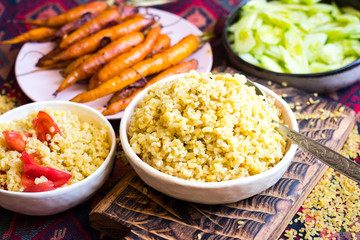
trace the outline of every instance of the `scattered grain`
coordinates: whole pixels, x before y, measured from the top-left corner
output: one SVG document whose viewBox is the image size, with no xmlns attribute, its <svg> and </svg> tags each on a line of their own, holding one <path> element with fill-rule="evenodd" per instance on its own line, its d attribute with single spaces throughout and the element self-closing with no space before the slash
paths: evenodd
<svg viewBox="0 0 360 240">
<path fill-rule="evenodd" d="M 340 152 L 343 155 L 349 158 L 350 158 L 354 159 L 360 155 L 360 148 L 359 150 L 360 142 L 360 135 L 358 132 L 358 128 L 356 125 L 349 135 L 348 139 Z"/>
<path fill-rule="evenodd" d="M 11 97 L 9 97 L 5 95 L 0 95 L 0 115 L 16 107 L 16 99 Z"/>
<path fill-rule="evenodd" d="M 353 239 L 358 239 L 360 230 L 360 201 L 360 191 L 359 184 L 337 172 L 329 168 L 304 202 L 302 206 L 302 212 L 298 212 L 293 221 L 303 223 L 304 227 L 301 227 L 297 233 L 291 229 L 285 231 L 284 235 L 290 239 L 294 239 L 298 236 L 302 239 L 328 239 L 333 236 L 332 234 L 340 233 L 342 231 L 349 233 Z M 360 145 L 360 135 L 357 127 L 354 127 L 341 152 L 345 156 L 355 158 L 360 155 L 359 149 Z M 321 231 L 324 236 L 321 236 Z M 305 233 L 305 235 L 301 234 L 299 233 Z"/>
</svg>

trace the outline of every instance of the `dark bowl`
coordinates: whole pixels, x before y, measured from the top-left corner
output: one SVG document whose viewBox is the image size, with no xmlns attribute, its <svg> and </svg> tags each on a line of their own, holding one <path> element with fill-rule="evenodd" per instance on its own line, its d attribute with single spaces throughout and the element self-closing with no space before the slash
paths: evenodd
<svg viewBox="0 0 360 240">
<path fill-rule="evenodd" d="M 341 68 L 334 70 L 320 73 L 300 74 L 282 73 L 276 72 L 259 67 L 248 62 L 239 57 L 237 53 L 236 54 L 230 45 L 227 28 L 239 19 L 239 12 L 241 9 L 249 0 L 244 0 L 229 14 L 225 22 L 222 37 L 222 41 L 229 61 L 232 66 L 245 73 L 262 79 L 282 83 L 286 83 L 291 86 L 304 90 L 308 92 L 327 93 L 347 87 L 355 83 L 360 80 L 360 58 L 353 62 Z M 356 9 L 360 10 L 360 1 L 356 0 L 338 0 L 334 2 L 340 6 L 350 6 Z M 326 3 L 330 3 L 330 1 L 320 1 Z"/>
</svg>

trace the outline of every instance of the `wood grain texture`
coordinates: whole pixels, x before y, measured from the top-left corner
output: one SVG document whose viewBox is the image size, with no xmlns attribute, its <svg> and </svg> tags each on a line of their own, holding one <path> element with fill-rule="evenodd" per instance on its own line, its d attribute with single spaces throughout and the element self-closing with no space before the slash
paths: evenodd
<svg viewBox="0 0 360 240">
<path fill-rule="evenodd" d="M 273 186 L 261 193 L 252 197 L 235 203 L 223 205 L 205 205 L 186 202 L 169 197 L 149 187 L 138 177 L 134 171 L 130 170 L 98 205 L 90 212 L 90 222 L 93 227 L 114 238 L 137 239 L 261 239 L 277 239 L 282 233 L 305 199 L 327 169 L 327 166 L 309 154 L 298 148 L 295 158 L 282 178 Z M 300 132 L 318 141 L 335 150 L 340 150 L 353 127 L 355 123 L 355 112 L 345 107 L 341 116 L 326 118 L 322 120 L 317 118 L 304 118 L 298 119 Z M 301 105 L 301 109 L 297 111 L 304 116 L 320 113 L 321 109 L 331 112 L 337 112 L 341 104 L 316 97 L 312 94 L 306 93 L 293 88 L 287 87 L 274 83 L 268 86 L 267 81 L 251 78 L 251 79 L 268 87 L 281 96 L 289 103 Z M 215 72 L 235 72 L 234 68 L 215 68 Z M 317 104 L 307 104 L 310 98 L 314 100 L 321 99 Z"/>
</svg>

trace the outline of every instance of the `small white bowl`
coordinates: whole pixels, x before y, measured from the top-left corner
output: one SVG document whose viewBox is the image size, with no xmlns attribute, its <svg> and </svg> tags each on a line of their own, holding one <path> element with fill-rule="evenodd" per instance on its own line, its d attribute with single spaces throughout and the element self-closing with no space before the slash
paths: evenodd
<svg viewBox="0 0 360 240">
<path fill-rule="evenodd" d="M 205 204 L 223 204 L 235 202 L 250 197 L 263 191 L 275 184 L 284 174 L 291 162 L 296 152 L 297 146 L 290 142 L 287 144 L 286 153 L 281 161 L 269 170 L 252 176 L 227 181 L 217 182 L 195 182 L 168 175 L 157 170 L 152 167 L 139 158 L 129 145 L 128 136 L 128 130 L 130 123 L 130 118 L 139 102 L 146 94 L 149 88 L 147 88 L 136 96 L 126 109 L 123 115 L 120 126 L 120 140 L 126 156 L 132 167 L 144 182 L 155 189 L 165 194 L 178 199 Z M 275 97 L 276 106 L 282 110 L 282 118 L 285 124 L 298 132 L 298 127 L 296 119 L 291 109 L 288 105 L 282 98 L 266 87 L 260 86 L 267 96 Z M 173 80 L 182 75 L 174 75 L 158 82 L 165 82 Z"/>
<path fill-rule="evenodd" d="M 79 116 L 80 121 L 84 121 L 91 122 L 100 126 L 107 126 L 108 130 L 108 137 L 110 141 L 110 150 L 109 154 L 101 166 L 92 174 L 83 180 L 74 184 L 61 188 L 50 191 L 33 193 L 29 192 L 18 192 L 8 191 L 0 189 L 0 206 L 7 209 L 21 214 L 39 216 L 56 214 L 71 208 L 89 199 L 106 181 L 112 169 L 115 152 L 116 139 L 114 130 L 109 121 L 97 111 L 92 108 L 85 105 L 66 101 L 48 101 L 44 102 L 37 102 L 24 105 L 14 109 L 0 116 L 0 123 L 6 123 L 16 119 L 25 118 L 28 114 L 42 109 L 47 108 L 71 111 Z"/>
</svg>

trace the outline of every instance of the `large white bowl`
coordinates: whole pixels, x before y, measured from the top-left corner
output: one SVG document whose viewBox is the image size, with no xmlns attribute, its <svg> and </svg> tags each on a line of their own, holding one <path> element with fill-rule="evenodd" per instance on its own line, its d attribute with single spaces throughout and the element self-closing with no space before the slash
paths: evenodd
<svg viewBox="0 0 360 240">
<path fill-rule="evenodd" d="M 195 182 L 168 175 L 157 170 L 152 167 L 139 158 L 129 145 L 128 136 L 128 130 L 130 123 L 130 118 L 141 99 L 146 95 L 149 88 L 138 94 L 128 106 L 124 112 L 120 126 L 120 140 L 126 156 L 132 167 L 144 182 L 155 189 L 165 194 L 178 199 L 205 204 L 222 204 L 234 202 L 250 197 L 263 191 L 273 185 L 281 178 L 293 159 L 297 148 L 295 144 L 288 142 L 286 153 L 281 161 L 271 169 L 262 173 L 248 177 L 241 178 L 233 180 L 218 182 Z M 261 86 L 262 90 L 269 96 L 275 98 L 277 107 L 281 109 L 283 113 L 282 118 L 287 125 L 298 132 L 298 127 L 296 119 L 291 109 L 283 99 L 272 91 L 265 87 Z M 181 75 L 175 75 L 159 81 L 163 82 L 172 81 Z"/>
<path fill-rule="evenodd" d="M 114 130 L 109 121 L 98 112 L 92 108 L 82 104 L 64 101 L 46 101 L 27 104 L 14 109 L 0 116 L 0 123 L 5 123 L 17 119 L 25 118 L 29 113 L 47 108 L 71 111 L 79 116 L 80 121 L 92 122 L 100 126 L 107 126 L 108 130 L 108 137 L 111 143 L 109 154 L 101 166 L 92 174 L 80 182 L 61 188 L 56 189 L 51 191 L 31 193 L 25 192 L 13 192 L 0 189 L 0 206 L 9 210 L 23 214 L 37 216 L 46 215 L 50 215 L 62 212 L 75 206 L 89 199 L 106 181 L 111 171 L 113 163 L 115 152 L 116 139 Z"/>
</svg>

